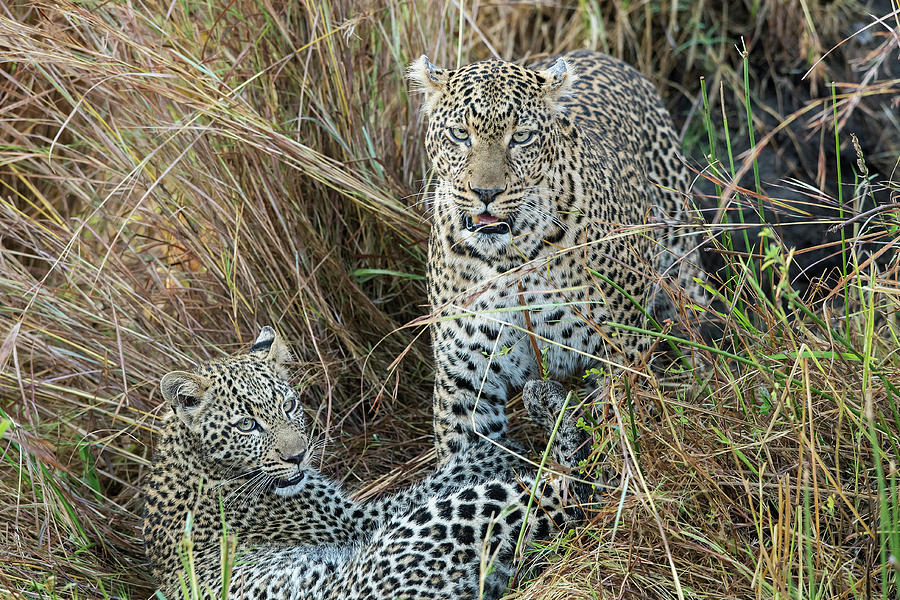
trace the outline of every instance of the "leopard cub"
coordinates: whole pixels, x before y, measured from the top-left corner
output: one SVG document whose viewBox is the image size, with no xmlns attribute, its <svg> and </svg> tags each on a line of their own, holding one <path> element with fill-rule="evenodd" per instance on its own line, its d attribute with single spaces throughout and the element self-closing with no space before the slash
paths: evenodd
<svg viewBox="0 0 900 600">
<path fill-rule="evenodd" d="M 187 578 L 182 548 L 187 518 L 191 515 L 192 564 L 201 589 L 222 590 L 221 541 L 223 531 L 236 538 L 237 554 L 229 580 L 229 596 L 243 598 L 352 599 L 375 598 L 422 599 L 499 598 L 506 589 L 520 530 L 526 526 L 527 538 L 545 538 L 581 514 L 571 503 L 583 489 L 578 483 L 569 487 L 576 493 L 565 495 L 560 478 L 542 476 L 535 487 L 535 470 L 519 458 L 523 451 L 510 439 L 472 441 L 426 479 L 394 495 L 363 503 L 355 502 L 310 464 L 315 449 L 298 394 L 285 379 L 290 350 L 272 328 L 265 327 L 248 353 L 208 362 L 190 371 L 172 371 L 161 380 L 162 393 L 171 410 L 164 422 L 145 489 L 144 538 L 153 573 L 165 595 L 174 599 Z M 558 383 L 529 383 L 523 397 L 536 423 L 551 428 L 566 396 Z M 556 436 L 552 451 L 555 462 L 570 467 L 580 458 L 585 437 L 567 414 Z"/>
</svg>

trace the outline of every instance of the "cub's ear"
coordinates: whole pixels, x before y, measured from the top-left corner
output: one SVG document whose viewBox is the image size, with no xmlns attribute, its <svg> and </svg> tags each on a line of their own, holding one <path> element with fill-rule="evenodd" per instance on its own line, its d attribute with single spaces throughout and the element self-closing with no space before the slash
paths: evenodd
<svg viewBox="0 0 900 600">
<path fill-rule="evenodd" d="M 431 63 L 426 56 L 422 56 L 410 64 L 406 74 L 411 83 L 411 91 L 424 93 L 423 109 L 426 114 L 430 114 L 440 98 L 445 91 L 448 78 L 447 71 Z"/>
<path fill-rule="evenodd" d="M 286 380 L 290 374 L 285 364 L 292 360 L 292 355 L 287 345 L 282 339 L 280 335 L 270 326 L 264 326 L 250 350 L 251 353 L 261 353 L 265 359 L 273 363 L 277 373 Z"/>
<path fill-rule="evenodd" d="M 205 402 L 204 396 L 209 386 L 207 382 L 197 375 L 183 371 L 173 371 L 163 377 L 160 384 L 162 395 L 172 408 L 176 415 L 188 426 L 192 425 L 194 416 L 198 410 Z"/>
<path fill-rule="evenodd" d="M 568 94 L 574 81 L 578 78 L 574 69 L 563 58 L 559 58 L 553 66 L 544 70 L 538 71 L 539 84 L 541 83 L 545 99 L 552 108 L 559 99 Z"/>
</svg>

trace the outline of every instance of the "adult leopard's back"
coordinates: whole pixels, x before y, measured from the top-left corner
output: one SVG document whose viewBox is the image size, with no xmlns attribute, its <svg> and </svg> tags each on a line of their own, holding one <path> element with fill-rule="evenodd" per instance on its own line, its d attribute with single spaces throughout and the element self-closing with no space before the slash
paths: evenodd
<svg viewBox="0 0 900 600">
<path fill-rule="evenodd" d="M 690 174 L 679 151 L 680 144 L 670 116 L 653 84 L 630 65 L 603 53 L 582 50 L 562 55 L 578 75 L 574 81 L 572 95 L 561 100 L 573 120 L 582 122 L 587 130 L 599 137 L 598 141 L 638 159 L 652 207 L 658 208 L 655 216 L 663 226 L 670 223 L 686 225 Z M 676 228 L 666 227 L 665 248 L 657 248 L 654 254 L 654 266 L 658 272 L 666 272 L 676 260 L 690 252 L 695 243 L 690 236 L 680 236 Z M 700 294 L 693 281 L 698 274 L 696 266 L 688 262 L 680 272 L 679 283 L 696 294 Z M 602 104 L 592 107 L 586 103 L 586 99 Z M 553 66 L 548 62 L 545 67 Z"/>
<path fill-rule="evenodd" d="M 681 234 L 687 219 L 689 174 L 680 157 L 672 122 L 652 84 L 627 64 L 600 53 L 579 51 L 548 60 L 531 69 L 496 59 L 450 71 L 438 68 L 423 57 L 410 66 L 409 77 L 424 94 L 424 110 L 429 116 L 426 146 L 436 178 L 428 267 L 429 301 L 437 317 L 431 331 L 436 362 L 435 419 L 437 449 L 442 458 L 460 449 L 476 429 L 488 436 L 501 436 L 506 426 L 504 407 L 508 391 L 539 375 L 534 345 L 541 346 L 552 377 L 561 377 L 596 366 L 634 362 L 649 348 L 649 337 L 625 332 L 614 324 L 644 328 L 644 311 L 630 299 L 637 299 L 663 319 L 675 313 L 666 293 L 656 293 L 662 278 L 698 297 L 692 237 Z"/>
</svg>

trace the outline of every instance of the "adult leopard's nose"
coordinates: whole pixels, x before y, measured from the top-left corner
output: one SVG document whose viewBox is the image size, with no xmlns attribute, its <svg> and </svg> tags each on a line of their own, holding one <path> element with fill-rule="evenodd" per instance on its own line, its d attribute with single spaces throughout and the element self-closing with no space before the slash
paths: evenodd
<svg viewBox="0 0 900 600">
<path fill-rule="evenodd" d="M 493 188 L 471 187 L 472 192 L 478 195 L 480 201 L 484 203 L 485 207 L 485 211 L 487 211 L 488 205 L 495 200 L 497 196 L 506 190 L 506 187 L 500 188 L 497 187 Z"/>
</svg>

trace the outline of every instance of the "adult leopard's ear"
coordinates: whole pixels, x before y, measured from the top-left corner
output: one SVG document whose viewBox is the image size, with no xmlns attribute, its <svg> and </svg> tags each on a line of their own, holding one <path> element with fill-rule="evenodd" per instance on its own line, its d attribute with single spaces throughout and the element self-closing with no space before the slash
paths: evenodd
<svg viewBox="0 0 900 600">
<path fill-rule="evenodd" d="M 188 426 L 192 425 L 194 417 L 205 401 L 204 397 L 209 385 L 204 379 L 197 375 L 183 371 L 173 371 L 163 377 L 160 384 L 162 395 L 172 408 L 178 418 L 182 420 Z"/>
<path fill-rule="evenodd" d="M 423 55 L 411 63 L 407 69 L 407 77 L 410 81 L 412 91 L 424 93 L 423 109 L 426 114 L 430 114 L 440 98 L 446 90 L 448 75 L 447 71 L 431 63 L 427 56 Z"/>
<path fill-rule="evenodd" d="M 270 326 L 264 326 L 260 332 L 256 340 L 250 350 L 251 353 L 261 353 L 265 359 L 273 363 L 277 372 L 281 377 L 288 378 L 289 373 L 286 364 L 292 360 L 292 355 L 287 345 L 282 339 L 280 335 Z"/>
<path fill-rule="evenodd" d="M 551 107 L 555 107 L 556 102 L 565 96 L 570 92 L 572 85 L 577 78 L 577 75 L 573 67 L 563 58 L 559 58 L 554 65 L 547 69 L 538 71 L 538 75 L 539 83 L 541 84 L 545 99 Z"/>
</svg>

